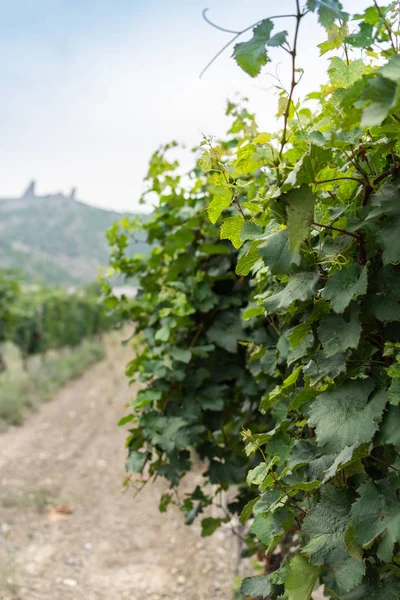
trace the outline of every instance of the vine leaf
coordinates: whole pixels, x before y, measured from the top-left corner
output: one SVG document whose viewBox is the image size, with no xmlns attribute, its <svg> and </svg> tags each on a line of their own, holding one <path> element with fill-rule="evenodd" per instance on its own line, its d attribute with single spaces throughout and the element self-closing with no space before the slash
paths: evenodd
<svg viewBox="0 0 400 600">
<path fill-rule="evenodd" d="M 246 597 L 250 596 L 255 597 L 265 597 L 269 595 L 272 591 L 272 587 L 270 582 L 266 576 L 257 576 L 245 578 L 242 582 L 240 592 Z"/>
<path fill-rule="evenodd" d="M 381 582 L 375 576 L 374 578 L 374 573 L 369 578 L 368 574 L 364 579 L 361 585 L 349 593 L 343 596 L 343 600 L 398 600 L 400 593 L 400 580 L 391 578 Z"/>
<path fill-rule="evenodd" d="M 240 237 L 240 233 L 242 229 L 244 222 L 243 218 L 240 216 L 233 216 L 226 219 L 221 226 L 220 231 L 220 239 L 229 239 L 232 243 L 235 248 L 239 248 L 243 245 L 243 241 Z"/>
<path fill-rule="evenodd" d="M 302 242 L 306 239 L 309 233 L 310 226 L 314 219 L 314 215 L 315 197 L 308 185 L 303 185 L 298 189 L 294 189 L 284 196 L 287 206 L 287 215 L 288 217 L 287 224 L 289 239 L 289 248 L 291 252 L 296 252 L 300 250 Z"/>
<path fill-rule="evenodd" d="M 290 343 L 291 348 L 296 348 L 297 345 L 301 343 L 311 330 L 311 327 L 314 322 L 318 321 L 321 317 L 329 312 L 329 305 L 325 302 L 319 300 L 315 302 L 311 315 L 304 321 L 292 329 L 288 331 L 288 339 Z"/>
<path fill-rule="evenodd" d="M 278 312 L 287 308 L 296 300 L 305 301 L 313 297 L 315 293 L 316 287 L 319 280 L 319 273 L 316 271 L 306 271 L 293 275 L 285 287 L 280 291 L 272 295 L 264 301 L 264 305 L 267 311 L 272 313 Z"/>
<path fill-rule="evenodd" d="M 248 41 L 236 44 L 234 48 L 233 55 L 238 64 L 245 72 L 254 77 L 260 73 L 261 67 L 265 65 L 269 60 L 266 50 L 266 46 L 280 46 L 284 44 L 288 35 L 287 31 L 280 32 L 271 37 L 271 33 L 274 26 L 273 22 L 269 19 L 265 19 L 253 29 L 253 37 Z"/>
<path fill-rule="evenodd" d="M 317 351 L 313 359 L 302 369 L 305 376 L 310 377 L 310 385 L 313 386 L 322 379 L 327 378 L 334 380 L 342 373 L 346 371 L 346 355 L 343 353 L 338 353 L 328 357 L 324 353 L 323 351 Z"/>
<path fill-rule="evenodd" d="M 240 233 L 240 237 L 242 241 L 251 240 L 259 239 L 263 232 L 263 230 L 260 226 L 255 223 L 251 221 L 246 221 L 243 225 Z"/>
<path fill-rule="evenodd" d="M 329 314 L 323 317 L 318 328 L 318 337 L 323 347 L 324 354 L 328 357 L 334 356 L 339 353 L 344 352 L 349 348 L 357 348 L 360 339 L 361 331 L 361 324 L 358 315 L 358 306 L 352 310 L 349 322 L 346 322 L 344 318 L 339 315 Z"/>
<path fill-rule="evenodd" d="M 192 354 L 190 350 L 185 349 L 176 347 L 175 347 L 171 349 L 170 354 L 174 360 L 188 364 L 192 358 Z"/>
<path fill-rule="evenodd" d="M 209 342 L 213 343 L 217 346 L 223 348 L 228 352 L 234 354 L 237 350 L 237 344 L 240 339 L 244 339 L 245 337 L 242 326 L 242 322 L 239 315 L 223 312 L 217 316 L 212 325 L 207 331 L 207 338 Z"/>
<path fill-rule="evenodd" d="M 338 20 L 346 21 L 348 17 L 347 13 L 343 12 L 341 2 L 338 0 L 307 0 L 307 6 L 308 10 L 315 12 L 316 11 L 318 12 L 319 20 L 324 27 L 328 28 L 332 27 L 335 21 Z"/>
<path fill-rule="evenodd" d="M 273 274 L 279 274 L 288 273 L 292 265 L 300 265 L 300 254 L 297 252 L 291 252 L 289 248 L 289 241 L 288 232 L 286 229 L 271 233 L 259 247 L 259 251 L 260 255 L 264 260 Z"/>
<path fill-rule="evenodd" d="M 325 471 L 324 476 L 323 483 L 327 482 L 330 479 L 335 476 L 337 472 L 343 469 L 365 457 L 368 456 L 368 443 L 360 444 L 356 443 L 350 446 L 346 446 L 339 454 L 335 459 L 331 466 Z"/>
<path fill-rule="evenodd" d="M 366 48 L 370 46 L 374 43 L 373 30 L 373 26 L 371 23 L 361 22 L 359 28 L 359 32 L 346 36 L 345 43 L 357 48 Z"/>
<path fill-rule="evenodd" d="M 201 520 L 201 535 L 202 537 L 206 537 L 211 535 L 220 527 L 222 523 L 226 522 L 226 519 L 220 518 L 215 518 L 209 517 Z"/>
<path fill-rule="evenodd" d="M 295 186 L 299 186 L 303 184 L 311 183 L 315 182 L 318 174 L 322 169 L 328 165 L 332 157 L 332 151 L 328 148 L 323 148 L 316 145 L 312 144 L 309 151 L 298 161 L 284 183 L 283 189 L 289 189 Z"/>
<path fill-rule="evenodd" d="M 387 393 L 383 390 L 370 397 L 375 387 L 375 383 L 371 378 L 360 381 L 348 381 L 344 383 L 337 389 L 320 394 L 310 408 L 309 426 L 316 428 L 316 436 L 318 444 L 323 447 L 325 452 L 340 452 L 347 446 L 353 444 L 355 440 L 361 443 L 370 441 L 377 429 L 387 400 Z M 327 412 L 326 406 L 330 406 Z"/>
<path fill-rule="evenodd" d="M 286 506 L 284 509 L 273 512 L 269 512 L 265 514 L 258 514 L 255 518 L 251 526 L 250 531 L 255 534 L 260 541 L 267 547 L 267 553 L 269 554 L 292 527 L 294 519 L 294 515 Z"/>
<path fill-rule="evenodd" d="M 395 109 L 398 103 L 400 71 L 400 58 L 398 54 L 390 58 L 387 64 L 386 64 L 378 70 L 378 76 L 369 81 L 362 95 L 362 100 L 368 104 L 364 111 L 361 126 L 368 127 L 381 124 L 388 114 L 391 109 Z"/>
<path fill-rule="evenodd" d="M 210 203 L 207 209 L 210 221 L 215 224 L 218 219 L 223 211 L 230 206 L 232 199 L 230 190 L 226 188 L 220 187 Z"/>
<path fill-rule="evenodd" d="M 209 152 L 207 151 L 206 150 L 198 160 L 198 164 L 199 168 L 203 170 L 205 172 L 209 172 L 212 168 L 213 162 L 212 164 L 212 159 Z"/>
<path fill-rule="evenodd" d="M 243 254 L 238 261 L 235 271 L 237 275 L 242 275 L 247 276 L 249 273 L 252 267 L 256 264 L 259 259 L 259 255 L 257 249 L 258 248 L 252 248 Z"/>
<path fill-rule="evenodd" d="M 285 584 L 285 589 L 287 596 L 287 600 L 311 600 L 313 589 L 320 573 L 320 567 L 313 565 L 302 554 L 298 554 L 290 560 L 287 578 Z"/>
<path fill-rule="evenodd" d="M 395 108 L 397 103 L 397 83 L 387 78 L 378 75 L 368 83 L 362 95 L 360 102 L 366 107 L 363 112 L 361 123 L 361 127 L 373 127 L 381 124 L 384 119 L 388 116 L 390 110 Z"/>
<path fill-rule="evenodd" d="M 356 264 L 353 264 L 348 267 L 335 272 L 329 277 L 324 289 L 321 294 L 323 299 L 329 301 L 333 309 L 337 313 L 343 313 L 352 300 L 367 293 L 368 278 L 367 267 L 362 267 Z"/>
<path fill-rule="evenodd" d="M 373 280 L 370 281 L 370 288 L 364 302 L 365 309 L 376 316 L 380 321 L 387 322 L 400 320 L 400 279 L 397 271 L 392 265 L 387 265 L 375 273 Z"/>
<path fill-rule="evenodd" d="M 389 480 L 380 480 L 374 483 L 369 481 L 359 487 L 359 497 L 353 505 L 351 510 L 355 531 L 357 541 L 364 546 L 367 546 L 380 535 L 384 534 L 378 546 L 378 557 L 383 561 L 387 562 L 391 561 L 395 542 L 400 542 L 400 508 L 397 497 L 396 488 Z"/>
<path fill-rule="evenodd" d="M 333 57 L 328 71 L 331 84 L 334 88 L 346 88 L 353 84 L 356 81 L 361 78 L 365 70 L 364 62 L 361 59 L 347 62 L 339 57 Z"/>
<path fill-rule="evenodd" d="M 127 472 L 141 473 L 148 457 L 147 453 L 134 450 L 129 452 L 129 454 L 125 462 L 125 468 Z"/>
<path fill-rule="evenodd" d="M 393 444 L 400 452 L 400 412 L 397 406 L 391 405 L 385 413 L 383 419 L 378 436 L 376 441 L 378 445 L 386 445 Z M 399 399 L 399 398 L 397 398 L 396 405 Z M 389 397 L 390 395 L 390 388 L 389 390 Z"/>
<path fill-rule="evenodd" d="M 400 260 L 400 238 L 399 234 L 400 224 L 400 218 L 398 217 L 392 220 L 388 225 L 384 227 L 378 232 L 377 237 L 383 250 L 383 264 L 396 263 Z"/>
<path fill-rule="evenodd" d="M 334 24 L 327 30 L 328 36 L 328 40 L 317 45 L 320 49 L 320 56 L 321 56 L 332 50 L 338 49 L 341 47 L 348 32 L 348 28 L 347 24 L 339 25 Z"/>
<path fill-rule="evenodd" d="M 331 568 L 340 591 L 347 592 L 351 590 L 361 583 L 365 570 L 363 562 L 354 558 L 348 554 L 345 541 L 345 533 L 350 523 L 349 515 L 351 504 L 347 493 L 327 485 L 323 490 L 321 500 L 318 504 L 304 519 L 302 533 L 311 538 L 303 551 L 311 556 L 311 563 L 317 565 L 324 565 Z"/>
</svg>

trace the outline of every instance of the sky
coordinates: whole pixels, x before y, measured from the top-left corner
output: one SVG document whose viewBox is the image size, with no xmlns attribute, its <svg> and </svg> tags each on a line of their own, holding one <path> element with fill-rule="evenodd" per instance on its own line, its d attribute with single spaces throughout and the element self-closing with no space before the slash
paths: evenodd
<svg viewBox="0 0 400 600">
<path fill-rule="evenodd" d="M 295 0 L 165 0 L 2 0 L 0 23 L 0 78 L 2 85 L 0 97 L 0 197 L 18 197 L 31 180 L 35 178 L 39 195 L 61 191 L 67 195 L 72 187 L 77 187 L 77 198 L 91 204 L 113 210 L 134 212 L 139 209 L 138 199 L 144 188 L 143 180 L 151 154 L 162 144 L 174 139 L 190 148 L 199 144 L 203 135 L 224 135 L 229 123 L 224 113 L 227 100 L 247 96 L 262 129 L 277 128 L 275 77 L 276 72 L 286 85 L 289 77 L 288 55 L 277 48 L 271 54 L 272 61 L 255 80 L 242 72 L 231 57 L 230 48 L 199 78 L 199 73 L 231 36 L 209 26 L 202 18 L 202 10 L 208 6 L 208 17 L 223 27 L 239 30 L 273 14 L 293 13 Z M 299 44 L 299 66 L 304 67 L 305 73 L 297 92 L 299 98 L 326 80 L 327 60 L 319 58 L 316 45 L 326 37 L 313 14 L 304 21 Z M 342 0 L 345 9 L 355 13 L 372 4 L 371 0 Z M 292 19 L 280 19 L 275 30 L 293 30 Z M 185 159 L 188 167 L 194 158 L 188 149 Z"/>
</svg>

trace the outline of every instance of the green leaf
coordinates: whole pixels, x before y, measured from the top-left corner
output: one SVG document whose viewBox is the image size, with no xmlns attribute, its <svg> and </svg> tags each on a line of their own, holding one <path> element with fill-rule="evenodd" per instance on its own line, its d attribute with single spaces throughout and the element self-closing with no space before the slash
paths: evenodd
<svg viewBox="0 0 400 600">
<path fill-rule="evenodd" d="M 229 239 L 232 243 L 235 248 L 239 248 L 242 246 L 243 242 L 240 237 L 240 235 L 244 222 L 243 217 L 239 216 L 235 216 L 231 217 L 228 217 L 223 223 L 220 229 L 220 239 Z"/>
<path fill-rule="evenodd" d="M 267 553 L 270 553 L 279 542 L 286 534 L 293 525 L 294 518 L 293 514 L 286 506 L 285 508 L 272 512 L 257 514 L 251 526 L 250 531 L 255 534 L 260 541 L 267 547 Z"/>
<path fill-rule="evenodd" d="M 360 78 L 361 78 L 365 70 L 364 62 L 361 59 L 347 62 L 338 57 L 331 58 L 331 63 L 328 72 L 331 84 L 335 88 L 347 88 Z"/>
<path fill-rule="evenodd" d="M 314 213 L 315 197 L 311 190 L 308 186 L 304 185 L 298 189 L 294 189 L 284 196 L 287 206 L 287 223 L 289 239 L 289 247 L 290 251 L 295 252 L 299 251 L 302 243 L 308 236 L 311 224 L 314 219 Z"/>
<path fill-rule="evenodd" d="M 285 30 L 275 34 L 268 40 L 267 45 L 271 47 L 278 46 L 282 46 L 287 40 L 288 32 Z"/>
<path fill-rule="evenodd" d="M 362 267 L 356 264 L 353 264 L 348 267 L 340 270 L 330 275 L 321 295 L 323 299 L 329 301 L 333 309 L 337 313 L 343 313 L 352 300 L 367 293 L 367 267 Z"/>
<path fill-rule="evenodd" d="M 226 188 L 218 188 L 218 192 L 213 198 L 207 209 L 210 221 L 215 224 L 218 219 L 223 211 L 231 205 L 232 196 L 230 190 Z"/>
<path fill-rule="evenodd" d="M 358 312 L 355 308 L 351 313 L 349 322 L 346 322 L 342 316 L 330 314 L 323 317 L 318 328 L 318 337 L 323 347 L 324 354 L 328 357 L 344 352 L 349 348 L 357 348 L 361 334 L 361 324 L 358 317 Z"/>
<path fill-rule="evenodd" d="M 198 166 L 205 172 L 209 172 L 212 168 L 212 159 L 208 151 L 205 151 L 199 159 L 198 162 Z"/>
<path fill-rule="evenodd" d="M 272 295 L 264 301 L 264 305 L 268 313 L 276 313 L 288 308 L 294 301 L 306 301 L 313 297 L 315 293 L 316 287 L 319 280 L 319 273 L 316 271 L 306 271 L 292 275 L 286 286 L 280 291 Z"/>
<path fill-rule="evenodd" d="M 339 26 L 335 24 L 327 30 L 328 36 L 328 40 L 317 45 L 320 49 L 320 56 L 321 56 L 332 50 L 338 49 L 341 47 L 348 32 L 348 26 L 345 24 Z"/>
<path fill-rule="evenodd" d="M 208 329 L 206 334 L 209 342 L 215 343 L 216 346 L 223 348 L 228 352 L 233 354 L 237 352 L 237 347 L 238 341 L 246 337 L 243 331 L 240 315 L 222 312 L 215 318 L 212 326 Z"/>
<path fill-rule="evenodd" d="M 360 381 L 347 381 L 336 389 L 320 394 L 310 408 L 309 426 L 315 427 L 317 442 L 327 452 L 341 452 L 346 446 L 350 446 L 356 441 L 360 443 L 370 441 L 377 429 L 387 400 L 387 393 L 383 391 L 373 393 L 376 384 L 371 378 Z"/>
<path fill-rule="evenodd" d="M 302 369 L 305 376 L 310 377 L 310 385 L 313 386 L 321 380 L 325 378 L 328 378 L 333 380 L 346 371 L 346 357 L 345 353 L 340 353 L 327 357 L 322 351 L 318 351 L 314 356 L 314 358 Z"/>
<path fill-rule="evenodd" d="M 237 275 L 242 275 L 247 276 L 252 268 L 260 259 L 257 248 L 251 247 L 248 251 L 241 255 L 240 259 L 238 261 L 235 271 Z"/>
<path fill-rule="evenodd" d="M 300 554 L 297 554 L 290 560 L 288 573 L 285 585 L 285 589 L 287 596 L 287 600 L 311 600 L 313 590 L 320 573 L 320 567 L 311 564 L 306 557 Z"/>
<path fill-rule="evenodd" d="M 400 580 L 391 578 L 385 580 L 383 577 L 381 581 L 376 577 L 370 577 L 366 576 L 361 585 L 349 593 L 343 596 L 343 600 L 398 600 L 400 596 Z"/>
<path fill-rule="evenodd" d="M 206 537 L 211 535 L 220 527 L 222 523 L 226 522 L 226 519 L 209 517 L 201 520 L 201 535 L 202 537 Z"/>
<path fill-rule="evenodd" d="M 393 444 L 400 452 L 400 409 L 398 406 L 390 405 L 384 415 L 380 430 L 376 440 L 376 445 L 382 445 Z"/>
<path fill-rule="evenodd" d="M 396 263 L 400 260 L 400 236 L 398 235 L 400 227 L 400 218 L 393 219 L 393 220 L 382 228 L 377 234 L 377 238 L 384 251 L 383 254 L 383 264 Z"/>
<path fill-rule="evenodd" d="M 318 173 L 326 166 L 329 164 L 332 157 L 332 149 L 320 147 L 314 144 L 311 144 L 310 150 L 298 161 L 286 180 L 284 184 L 284 189 L 290 188 L 294 186 L 299 186 L 303 184 L 307 184 L 316 182 Z"/>
<path fill-rule="evenodd" d="M 357 33 L 346 36 L 345 43 L 357 48 L 367 48 L 374 43 L 373 31 L 373 27 L 370 23 L 362 22 L 359 26 L 359 30 Z"/>
<path fill-rule="evenodd" d="M 239 66 L 247 73 L 253 77 L 257 76 L 260 72 L 262 66 L 266 64 L 268 59 L 266 52 L 266 45 L 270 38 L 270 35 L 274 26 L 271 20 L 265 19 L 253 29 L 253 36 L 249 41 L 236 44 L 234 48 L 233 55 Z"/>
<path fill-rule="evenodd" d="M 383 120 L 387 117 L 391 109 L 395 107 L 397 94 L 397 83 L 381 76 L 378 76 L 370 80 L 362 95 L 361 101 L 366 105 L 363 112 L 361 123 L 361 127 L 366 128 L 376 126 L 381 124 Z"/>
<path fill-rule="evenodd" d="M 280 460 L 278 456 L 274 456 L 268 463 L 262 462 L 253 469 L 248 472 L 246 480 L 248 485 L 261 485 L 269 473 L 276 463 Z"/>
<path fill-rule="evenodd" d="M 283 396 L 287 395 L 287 394 L 290 389 L 297 381 L 299 377 L 302 370 L 302 366 L 299 366 L 287 377 L 281 385 L 277 385 L 272 391 L 264 395 L 261 400 L 260 405 L 260 410 L 264 413 L 280 400 Z"/>
<path fill-rule="evenodd" d="M 121 418 L 118 422 L 118 426 L 123 426 L 133 421 L 135 417 L 133 414 L 129 414 L 124 417 Z"/>
<path fill-rule="evenodd" d="M 259 254 L 264 259 L 265 263 L 270 269 L 272 274 L 286 274 L 290 271 L 291 265 L 300 265 L 300 254 L 297 252 L 291 252 L 289 248 L 289 241 L 288 232 L 286 229 L 271 233 L 259 247 Z"/>
<path fill-rule="evenodd" d="M 240 515 L 239 521 L 243 526 L 253 513 L 253 509 L 255 505 L 258 501 L 260 497 L 258 495 L 257 497 L 253 499 L 245 505 Z"/>
<path fill-rule="evenodd" d="M 335 459 L 331 466 L 324 473 L 324 478 L 323 483 L 324 483 L 336 475 L 337 472 L 342 470 L 353 463 L 358 461 L 363 458 L 369 455 L 368 449 L 369 445 L 367 444 L 360 444 L 356 443 L 350 446 L 346 446 L 339 454 Z"/>
<path fill-rule="evenodd" d="M 307 0 L 307 9 L 314 12 L 318 10 L 319 21 L 324 27 L 328 28 L 332 27 L 336 20 L 346 21 L 348 16 L 347 13 L 343 12 L 341 2 L 338 0 Z"/>
<path fill-rule="evenodd" d="M 400 506 L 397 497 L 396 487 L 386 479 L 374 482 L 369 481 L 359 487 L 359 498 L 353 505 L 351 510 L 352 518 L 355 528 L 356 539 L 362 546 L 367 547 L 380 535 L 383 535 L 378 547 L 378 556 L 380 560 L 387 562 L 392 560 L 393 551 L 395 543 L 400 542 Z"/>
<path fill-rule="evenodd" d="M 259 306 L 253 306 L 255 307 L 250 307 L 245 310 L 244 311 L 242 315 L 242 319 L 247 320 L 253 318 L 257 316 L 263 315 L 265 311 L 264 311 L 263 307 Z"/>
<path fill-rule="evenodd" d="M 259 238 L 262 234 L 263 230 L 260 226 L 255 223 L 251 221 L 245 221 L 243 225 L 240 233 L 240 237 L 242 241 L 250 240 Z"/>
<path fill-rule="evenodd" d="M 314 400 L 317 394 L 316 390 L 309 389 L 305 389 L 298 393 L 291 401 L 289 406 L 289 410 L 298 410 L 305 404 L 306 404 L 312 400 Z"/>
<path fill-rule="evenodd" d="M 253 577 L 248 577 L 243 580 L 241 586 L 240 591 L 242 595 L 246 597 L 250 596 L 255 597 L 267 597 L 271 593 L 272 589 L 271 584 L 266 576 L 257 576 Z"/>
<path fill-rule="evenodd" d="M 311 539 L 303 549 L 305 553 L 310 554 L 312 565 L 324 565 L 332 569 L 338 587 L 341 592 L 348 592 L 361 583 L 365 570 L 362 560 L 358 560 L 349 555 L 346 546 L 344 536 L 350 522 L 350 513 L 351 502 L 348 493 L 326 485 L 322 492 L 321 499 L 317 506 L 308 513 L 303 522 L 302 533 Z"/>
<path fill-rule="evenodd" d="M 347 551 L 350 556 L 356 559 L 361 561 L 363 558 L 363 551 L 361 546 L 357 543 L 356 538 L 356 534 L 354 526 L 350 524 L 347 529 L 344 535 L 344 539 L 346 546 Z"/>
<path fill-rule="evenodd" d="M 398 269 L 392 266 L 387 265 L 374 274 L 374 278 L 370 281 L 368 293 L 365 300 L 364 305 L 366 311 L 373 314 L 381 321 L 386 322 L 390 322 L 400 320 L 400 281 Z"/>
<path fill-rule="evenodd" d="M 388 390 L 388 392 L 389 402 L 393 405 L 398 405 L 400 402 L 400 379 L 393 379 Z"/>
<path fill-rule="evenodd" d="M 311 327 L 313 323 L 321 319 L 321 317 L 329 312 L 329 305 L 325 302 L 319 300 L 315 302 L 311 315 L 302 323 L 292 329 L 288 333 L 288 339 L 292 348 L 294 348 L 301 343 L 311 330 Z"/>
<path fill-rule="evenodd" d="M 174 360 L 187 364 L 191 361 L 192 354 L 190 350 L 176 347 L 170 349 L 170 354 Z"/>
<path fill-rule="evenodd" d="M 147 453 L 137 451 L 133 450 L 134 451 L 130 451 L 125 463 L 125 467 L 127 472 L 141 473 L 143 469 L 147 459 Z"/>
<path fill-rule="evenodd" d="M 266 132 L 262 132 L 255 137 L 253 141 L 256 144 L 265 144 L 271 141 L 272 135 Z"/>
</svg>

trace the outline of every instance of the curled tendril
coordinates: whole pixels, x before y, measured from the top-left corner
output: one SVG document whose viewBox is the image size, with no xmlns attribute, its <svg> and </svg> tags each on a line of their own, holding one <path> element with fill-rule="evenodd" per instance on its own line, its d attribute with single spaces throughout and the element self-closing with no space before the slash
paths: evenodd
<svg viewBox="0 0 400 600">
<path fill-rule="evenodd" d="M 316 263 L 320 265 L 332 264 L 336 264 L 339 268 L 340 270 L 348 265 L 350 261 L 343 255 L 339 254 L 340 255 L 331 254 L 333 255 L 327 255 L 324 260 L 323 258 Z"/>
<path fill-rule="evenodd" d="M 210 25 L 216 29 L 217 29 L 223 32 L 230 33 L 238 35 L 241 34 L 241 31 L 238 31 L 225 28 L 220 26 L 213 22 L 208 18 L 207 13 L 209 10 L 209 8 L 205 8 L 202 12 L 202 16 L 205 21 Z"/>
</svg>

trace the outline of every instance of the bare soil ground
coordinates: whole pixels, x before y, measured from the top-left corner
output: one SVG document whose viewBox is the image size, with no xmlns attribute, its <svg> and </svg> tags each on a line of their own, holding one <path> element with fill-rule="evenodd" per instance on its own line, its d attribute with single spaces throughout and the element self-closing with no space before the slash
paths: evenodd
<svg viewBox="0 0 400 600">
<path fill-rule="evenodd" d="M 108 342 L 107 357 L 59 392 L 52 402 L 41 407 L 39 412 L 28 417 L 23 427 L 10 429 L 0 437 L 0 599 L 5 600 L 158 600 L 164 599 L 207 600 L 230 600 L 238 553 L 237 540 L 228 529 L 218 532 L 210 538 L 200 538 L 198 527 L 185 527 L 181 514 L 172 506 L 166 515 L 158 512 L 159 493 L 167 486 L 160 481 L 153 485 L 147 485 L 134 500 L 131 491 L 123 493 L 125 432 L 115 424 L 125 414 L 124 405 L 135 391 L 128 387 L 123 371 L 129 355 L 115 340 Z M 71 508 L 72 514 L 62 514 L 53 509 L 61 505 Z"/>
</svg>

